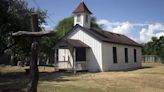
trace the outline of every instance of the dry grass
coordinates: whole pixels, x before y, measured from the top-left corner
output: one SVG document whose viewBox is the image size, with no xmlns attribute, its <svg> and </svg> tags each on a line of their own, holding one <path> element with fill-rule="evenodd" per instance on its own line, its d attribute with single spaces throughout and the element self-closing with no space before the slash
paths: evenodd
<svg viewBox="0 0 164 92">
<path fill-rule="evenodd" d="M 77 75 L 73 75 L 70 73 L 54 73 L 52 72 L 54 68 L 46 67 L 41 67 L 40 70 L 41 72 L 45 72 L 40 74 L 40 79 L 38 88 L 39 92 L 164 92 L 164 65 L 157 63 L 144 63 L 143 66 L 145 68 L 132 71 L 125 71 L 113 72 L 93 73 L 78 73 Z M 16 71 L 23 72 L 24 70 L 24 68 L 12 67 L 0 67 L 0 72 L 3 73 L 12 72 Z M 0 77 L 0 89 L 1 87 L 1 81 L 4 82 L 4 83 L 8 81 L 3 81 L 1 80 L 5 79 Z M 19 80 L 23 80 L 23 77 L 22 79 Z"/>
<path fill-rule="evenodd" d="M 44 90 L 59 90 L 56 92 L 68 92 L 66 91 L 73 92 L 115 92 L 164 92 L 164 65 L 157 63 L 147 63 L 143 64 L 144 68 L 142 69 L 131 71 L 110 72 L 96 73 L 85 73 L 79 74 L 75 76 L 71 75 L 62 75 L 61 73 L 60 78 L 59 78 L 52 74 L 50 77 L 53 79 L 53 78 L 56 80 L 44 80 L 44 79 L 40 81 L 39 89 L 41 90 L 45 89 L 42 87 L 47 86 L 48 86 L 48 88 Z M 44 92 L 46 91 L 41 91 Z"/>
<path fill-rule="evenodd" d="M 21 72 L 25 72 L 25 68 L 26 69 L 30 67 L 24 67 L 14 66 L 16 67 L 8 66 L 0 66 L 0 73 L 8 73 Z M 54 68 L 52 67 L 40 66 L 39 69 L 40 72 L 53 72 L 54 70 Z"/>
</svg>

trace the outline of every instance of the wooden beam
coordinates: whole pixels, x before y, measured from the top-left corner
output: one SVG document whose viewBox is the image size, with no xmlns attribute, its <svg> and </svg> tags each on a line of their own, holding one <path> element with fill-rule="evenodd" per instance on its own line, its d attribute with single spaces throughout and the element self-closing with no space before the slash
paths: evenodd
<svg viewBox="0 0 164 92">
<path fill-rule="evenodd" d="M 33 32 L 23 31 L 19 31 L 17 32 L 12 34 L 13 37 L 37 37 L 50 36 L 48 37 L 53 36 L 57 35 L 56 34 L 56 33 L 52 31 L 53 32 L 43 32 L 45 31 L 37 32 Z"/>
</svg>

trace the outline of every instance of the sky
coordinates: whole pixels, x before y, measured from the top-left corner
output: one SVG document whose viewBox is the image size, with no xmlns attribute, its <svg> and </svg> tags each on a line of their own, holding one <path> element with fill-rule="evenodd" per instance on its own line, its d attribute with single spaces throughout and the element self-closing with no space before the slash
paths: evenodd
<svg viewBox="0 0 164 92">
<path fill-rule="evenodd" d="M 93 14 L 92 16 L 95 16 L 97 19 L 97 23 L 101 25 L 104 30 L 117 33 L 123 34 L 140 43 L 144 43 L 150 41 L 153 36 L 157 37 L 164 36 L 164 0 L 84 0 L 85 3 Z M 27 0 L 28 4 L 28 7 L 34 7 L 38 8 L 39 7 L 44 10 L 47 10 L 47 14 L 49 17 L 45 20 L 47 20 L 47 24 L 43 26 L 48 30 L 50 30 L 54 28 L 58 23 L 58 22 L 64 18 L 71 16 L 74 9 L 78 6 L 81 1 L 82 0 Z"/>
</svg>

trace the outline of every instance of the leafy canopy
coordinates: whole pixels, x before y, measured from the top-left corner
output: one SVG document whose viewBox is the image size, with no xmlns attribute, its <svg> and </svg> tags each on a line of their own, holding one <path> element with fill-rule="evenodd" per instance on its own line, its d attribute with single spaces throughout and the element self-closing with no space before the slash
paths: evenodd
<svg viewBox="0 0 164 92">
<path fill-rule="evenodd" d="M 60 21 L 56 27 L 55 26 L 54 31 L 58 32 L 57 33 L 57 39 L 58 39 L 62 38 L 65 34 L 72 30 L 73 28 L 74 19 L 72 15 L 71 17 L 66 18 Z M 91 27 L 101 29 L 100 27 L 96 22 L 96 18 L 95 17 L 91 17 Z"/>
<path fill-rule="evenodd" d="M 39 14 L 39 25 L 46 22 L 45 20 L 46 16 L 46 11 L 44 11 L 40 9 L 30 8 L 27 6 L 27 2 L 24 0 L 0 0 L 0 56 L 4 54 L 6 51 L 11 53 L 15 53 L 17 57 L 18 56 L 23 56 L 29 55 L 30 51 L 30 45 L 31 41 L 29 39 L 21 38 L 17 39 L 13 39 L 11 35 L 13 32 L 22 31 L 31 31 L 31 14 L 34 13 L 34 12 Z"/>
<path fill-rule="evenodd" d="M 158 39 L 157 37 L 152 37 L 152 41 L 149 42 L 144 45 L 143 50 L 143 54 L 148 55 L 157 55 L 164 58 L 164 36 L 162 36 Z"/>
</svg>

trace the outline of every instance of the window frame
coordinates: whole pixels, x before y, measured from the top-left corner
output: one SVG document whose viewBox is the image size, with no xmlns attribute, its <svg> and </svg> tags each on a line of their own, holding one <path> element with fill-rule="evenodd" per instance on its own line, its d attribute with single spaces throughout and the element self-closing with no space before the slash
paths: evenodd
<svg viewBox="0 0 164 92">
<path fill-rule="evenodd" d="M 90 22 L 89 21 L 89 16 L 87 15 L 86 14 L 85 19 L 86 23 Z"/>
<path fill-rule="evenodd" d="M 136 64 L 137 60 L 137 51 L 138 50 L 134 49 L 134 61 Z"/>
<path fill-rule="evenodd" d="M 117 58 L 117 47 L 113 47 L 113 63 L 116 64 L 118 63 Z"/>
<path fill-rule="evenodd" d="M 81 20 L 81 14 L 79 14 L 78 13 L 76 22 L 80 22 Z"/>
<path fill-rule="evenodd" d="M 126 48 L 124 49 L 125 55 L 125 63 L 128 63 L 128 48 Z"/>
<path fill-rule="evenodd" d="M 78 47 L 80 48 L 76 48 L 76 60 L 75 58 L 76 62 L 79 62 L 86 61 L 86 48 L 82 48 Z"/>
</svg>

